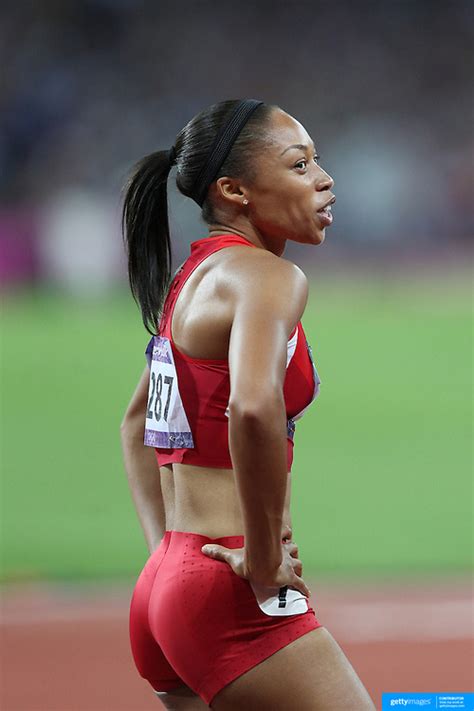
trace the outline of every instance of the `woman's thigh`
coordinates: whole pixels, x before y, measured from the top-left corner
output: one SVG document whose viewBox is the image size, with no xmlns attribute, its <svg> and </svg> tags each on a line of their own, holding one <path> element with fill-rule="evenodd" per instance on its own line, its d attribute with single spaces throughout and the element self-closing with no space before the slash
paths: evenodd
<svg viewBox="0 0 474 711">
<path fill-rule="evenodd" d="M 361 681 L 341 649 L 332 636 L 323 626 L 300 637 L 233 681 L 216 694 L 210 706 L 216 711 L 287 711 L 294 708 L 300 711 L 341 711 L 346 708 L 352 711 L 375 711 L 375 707 Z"/>
</svg>

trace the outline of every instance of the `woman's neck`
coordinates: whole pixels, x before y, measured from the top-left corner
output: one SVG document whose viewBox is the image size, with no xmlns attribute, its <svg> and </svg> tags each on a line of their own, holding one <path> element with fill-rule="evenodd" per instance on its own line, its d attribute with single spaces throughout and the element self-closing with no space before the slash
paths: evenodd
<svg viewBox="0 0 474 711">
<path fill-rule="evenodd" d="M 223 222 L 216 222 L 208 225 L 210 237 L 229 233 L 241 236 L 251 242 L 257 247 L 271 252 L 280 257 L 285 248 L 286 240 L 281 244 L 276 244 L 267 239 L 252 225 L 247 220 L 246 224 L 240 224 L 237 222 L 227 224 Z"/>
</svg>

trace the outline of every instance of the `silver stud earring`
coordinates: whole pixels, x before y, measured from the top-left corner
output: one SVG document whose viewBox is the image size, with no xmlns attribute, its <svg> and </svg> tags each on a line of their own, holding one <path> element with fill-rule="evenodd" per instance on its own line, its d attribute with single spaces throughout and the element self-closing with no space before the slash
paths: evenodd
<svg viewBox="0 0 474 711">
<path fill-rule="evenodd" d="M 244 197 L 243 203 L 244 205 L 248 205 L 249 203 L 249 201 L 245 198 Z"/>
</svg>

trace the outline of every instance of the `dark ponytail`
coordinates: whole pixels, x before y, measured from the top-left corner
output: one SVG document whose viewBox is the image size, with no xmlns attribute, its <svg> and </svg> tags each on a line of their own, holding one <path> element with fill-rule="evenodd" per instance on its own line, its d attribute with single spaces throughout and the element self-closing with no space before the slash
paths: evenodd
<svg viewBox="0 0 474 711">
<path fill-rule="evenodd" d="M 126 187 L 122 217 L 122 228 L 128 255 L 128 270 L 130 287 L 134 298 L 141 308 L 143 322 L 147 331 L 156 335 L 159 313 L 168 288 L 171 274 L 171 247 L 168 216 L 167 181 L 171 166 L 169 151 L 158 151 L 145 157 L 136 164 Z"/>
<path fill-rule="evenodd" d="M 128 271 L 131 290 L 135 300 L 140 307 L 145 328 L 152 334 L 157 334 L 160 313 L 171 281 L 171 247 L 168 217 L 167 180 L 172 165 L 176 162 L 177 168 L 176 185 L 183 195 L 196 199 L 196 188 L 219 132 L 233 114 L 240 100 L 229 100 L 210 106 L 190 120 L 177 136 L 175 144 L 170 151 L 158 151 L 143 158 L 136 166 L 126 187 L 122 219 L 122 228 L 128 256 Z M 258 148 L 263 147 L 269 138 L 264 130 L 274 106 L 261 103 L 253 112 L 233 143 L 230 150 L 214 180 L 224 175 L 246 179 L 250 182 L 254 175 L 254 159 Z M 202 207 L 202 219 L 207 223 L 215 222 L 214 208 L 207 194 L 199 202 Z"/>
</svg>

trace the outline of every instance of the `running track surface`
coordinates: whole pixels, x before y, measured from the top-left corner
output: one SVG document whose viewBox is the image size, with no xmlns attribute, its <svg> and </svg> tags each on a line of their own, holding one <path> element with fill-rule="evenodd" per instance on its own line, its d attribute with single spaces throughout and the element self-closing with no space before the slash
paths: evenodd
<svg viewBox="0 0 474 711">
<path fill-rule="evenodd" d="M 55 586 L 34 586 L 10 587 L 2 589 L 0 709 L 7 711 L 159 711 L 162 707 L 146 682 L 140 679 L 133 666 L 128 643 L 128 605 L 133 584 L 119 588 Z M 319 618 L 341 645 L 380 709 L 381 692 L 474 692 L 474 644 L 472 587 L 468 580 L 451 580 L 391 585 L 308 583 L 313 592 L 312 603 Z"/>
</svg>

